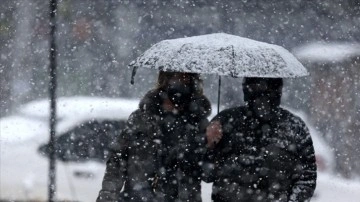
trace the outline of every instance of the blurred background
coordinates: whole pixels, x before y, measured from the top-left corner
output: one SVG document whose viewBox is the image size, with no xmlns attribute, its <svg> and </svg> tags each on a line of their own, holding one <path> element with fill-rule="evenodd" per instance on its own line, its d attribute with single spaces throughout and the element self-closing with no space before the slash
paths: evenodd
<svg viewBox="0 0 360 202">
<path fill-rule="evenodd" d="M 216 1 L 194 0 L 111 0 L 104 1 L 88 0 L 75 1 L 69 0 L 58 0 L 56 41 L 58 48 L 57 75 L 58 79 L 57 96 L 61 97 L 80 96 L 132 99 L 140 98 L 155 85 L 157 72 L 151 70 L 139 69 L 135 78 L 135 85 L 130 85 L 131 70 L 126 66 L 145 50 L 161 40 L 220 32 L 224 32 L 282 46 L 294 54 L 311 73 L 310 77 L 295 79 L 286 79 L 282 103 L 286 107 L 302 112 L 335 154 L 334 173 L 345 178 L 359 178 L 360 174 L 360 16 L 360 2 L 356 0 L 266 0 L 230 0 Z M 39 0 L 1 0 L 0 11 L 0 116 L 3 118 L 17 113 L 19 107 L 34 100 L 49 99 L 48 85 L 49 47 L 49 5 L 47 1 Z M 227 78 L 223 77 L 221 105 L 225 108 L 242 104 L 241 78 Z M 217 98 L 217 77 L 203 74 L 205 93 L 215 105 Z"/>
</svg>

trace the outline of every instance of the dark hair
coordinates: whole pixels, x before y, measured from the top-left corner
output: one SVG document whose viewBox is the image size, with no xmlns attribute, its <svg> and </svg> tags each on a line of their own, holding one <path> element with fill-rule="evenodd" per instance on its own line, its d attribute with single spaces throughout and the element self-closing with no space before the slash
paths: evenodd
<svg viewBox="0 0 360 202">
<path fill-rule="evenodd" d="M 199 74 L 195 73 L 176 72 L 170 72 L 160 71 L 158 77 L 156 88 L 158 90 L 164 90 L 168 87 L 169 83 L 169 82 L 175 75 L 180 74 L 190 77 L 191 84 L 194 90 L 194 94 L 198 96 L 199 95 L 203 95 L 203 84 Z"/>
<path fill-rule="evenodd" d="M 245 77 L 243 80 L 243 86 L 249 84 L 258 84 L 264 82 L 268 85 L 273 89 L 281 89 L 283 86 L 283 79 L 281 78 L 266 78 L 258 77 L 260 78 L 252 77 Z"/>
</svg>

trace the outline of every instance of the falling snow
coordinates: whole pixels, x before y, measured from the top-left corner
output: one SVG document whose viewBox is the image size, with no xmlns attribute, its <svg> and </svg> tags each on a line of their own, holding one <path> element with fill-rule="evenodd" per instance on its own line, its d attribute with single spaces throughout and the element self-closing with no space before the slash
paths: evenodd
<svg viewBox="0 0 360 202">
<path fill-rule="evenodd" d="M 141 0 L 77 1 L 59 0 L 56 14 L 57 78 L 56 157 L 56 199 L 69 201 L 95 201 L 101 187 L 108 157 L 130 114 L 138 108 L 140 100 L 150 90 L 157 86 L 158 70 L 187 71 L 202 73 L 204 93 L 211 101 L 212 111 L 209 120 L 216 116 L 218 99 L 220 93 L 220 110 L 244 105 L 242 84 L 243 76 L 260 77 L 283 77 L 284 81 L 281 106 L 302 119 L 309 129 L 315 152 L 317 168 L 317 186 L 312 201 L 319 202 L 345 201 L 358 202 L 360 197 L 360 141 L 359 137 L 360 125 L 360 4 L 358 0 L 276 1 L 222 1 L 182 0 L 178 1 L 158 0 L 149 1 Z M 48 188 L 50 109 L 49 84 L 49 1 L 35 0 L 1 0 L 0 10 L 0 200 L 19 200 L 24 201 L 47 200 Z M 211 201 L 212 184 L 202 181 L 201 195 L 204 202 Z M 160 139 L 156 138 L 148 142 L 133 142 L 139 148 L 155 145 L 160 146 L 165 143 Z M 130 85 L 132 71 L 131 67 L 138 67 L 134 85 Z M 176 122 L 168 126 L 169 130 L 176 131 Z M 251 138 L 240 132 L 237 138 Z M 218 75 L 222 75 L 220 91 Z M 240 155 L 229 160 L 239 161 Z M 244 159 L 250 163 L 257 158 Z M 185 158 L 181 152 L 179 158 Z M 135 188 L 142 188 L 141 184 Z"/>
</svg>

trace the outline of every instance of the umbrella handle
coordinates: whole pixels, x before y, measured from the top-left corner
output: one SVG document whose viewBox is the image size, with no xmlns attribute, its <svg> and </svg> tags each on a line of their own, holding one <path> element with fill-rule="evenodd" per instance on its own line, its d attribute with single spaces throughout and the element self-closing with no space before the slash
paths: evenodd
<svg viewBox="0 0 360 202">
<path fill-rule="evenodd" d="M 136 66 L 134 66 L 132 71 L 131 80 L 130 82 L 133 86 L 134 84 L 134 80 L 138 67 Z"/>
<path fill-rule="evenodd" d="M 218 85 L 219 85 L 218 88 L 218 103 L 217 110 L 217 114 L 219 114 L 220 102 L 220 98 L 221 84 L 221 77 L 219 74 L 219 78 L 218 82 L 219 80 Z"/>
</svg>

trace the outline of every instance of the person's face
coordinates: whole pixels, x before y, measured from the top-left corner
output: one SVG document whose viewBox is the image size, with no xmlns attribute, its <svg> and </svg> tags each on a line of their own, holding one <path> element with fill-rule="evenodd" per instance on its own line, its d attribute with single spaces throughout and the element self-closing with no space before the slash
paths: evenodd
<svg viewBox="0 0 360 202">
<path fill-rule="evenodd" d="M 174 74 L 169 81 L 168 85 L 167 92 L 169 98 L 175 105 L 180 106 L 187 104 L 190 102 L 192 94 L 192 88 L 191 86 L 192 84 L 190 75 L 189 75 L 185 73 L 174 73 Z"/>
<path fill-rule="evenodd" d="M 250 108 L 255 114 L 257 116 L 261 118 L 267 118 L 271 115 L 272 110 L 280 105 L 281 96 L 282 92 L 282 81 L 278 79 L 253 78 L 251 79 L 245 79 L 244 84 L 243 82 L 244 99 Z"/>
</svg>

